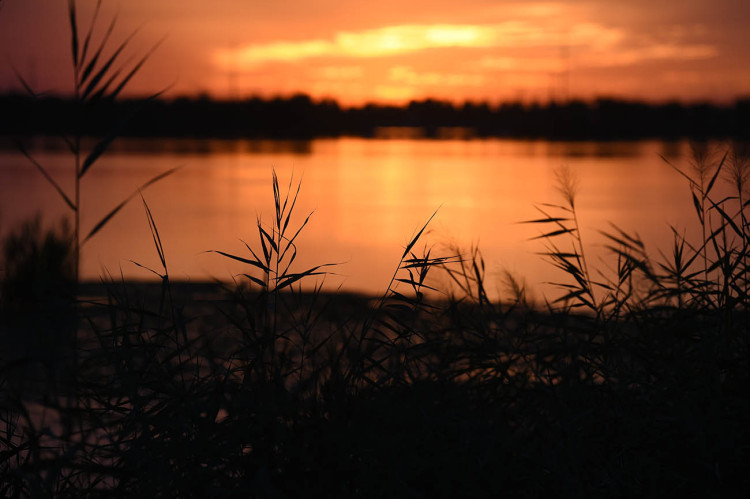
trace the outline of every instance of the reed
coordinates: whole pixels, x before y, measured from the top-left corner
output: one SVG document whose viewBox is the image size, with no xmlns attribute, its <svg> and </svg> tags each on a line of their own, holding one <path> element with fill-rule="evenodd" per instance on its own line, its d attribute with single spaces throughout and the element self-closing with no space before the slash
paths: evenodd
<svg viewBox="0 0 750 499">
<path fill-rule="evenodd" d="M 74 273 L 78 282 L 79 274 L 80 253 L 84 244 L 106 226 L 117 213 L 144 189 L 175 172 L 176 168 L 164 172 L 147 181 L 103 216 L 87 232 L 83 233 L 80 220 L 83 209 L 81 198 L 84 178 L 99 161 L 127 122 L 133 113 L 119 118 L 112 129 L 103 134 L 90 148 L 85 145 L 83 133 L 85 120 L 94 113 L 101 102 L 115 100 L 162 42 L 156 44 L 133 64 L 121 61 L 130 42 L 136 33 L 132 33 L 110 51 L 108 43 L 115 28 L 117 19 L 113 18 L 97 42 L 95 32 L 102 1 L 98 0 L 94 9 L 92 18 L 84 34 L 78 29 L 78 12 L 75 0 L 68 0 L 68 16 L 71 39 L 71 50 L 74 79 L 73 88 L 75 112 L 69 117 L 72 136 L 61 136 L 67 146 L 73 159 L 72 177 L 73 191 L 68 193 L 40 162 L 36 160 L 23 144 L 19 143 L 20 150 L 49 183 L 72 213 L 73 219 L 73 233 Z M 17 71 L 17 77 L 31 96 L 36 98 L 37 94 Z M 144 104 L 162 95 L 162 90 L 144 99 Z"/>
</svg>

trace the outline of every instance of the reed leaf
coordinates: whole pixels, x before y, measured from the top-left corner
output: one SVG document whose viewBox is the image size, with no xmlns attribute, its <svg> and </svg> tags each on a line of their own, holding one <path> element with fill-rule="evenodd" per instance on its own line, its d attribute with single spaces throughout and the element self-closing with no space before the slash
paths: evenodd
<svg viewBox="0 0 750 499">
<path fill-rule="evenodd" d="M 117 59 L 137 32 L 137 30 L 129 35 L 118 47 L 91 79 L 86 86 L 86 87 L 81 96 L 81 100 L 86 100 L 87 98 L 109 71 L 112 66 Z M 80 85 L 84 85 L 82 81 Z"/>
<path fill-rule="evenodd" d="M 659 154 L 659 156 L 663 161 L 666 164 L 676 171 L 680 175 L 688 181 L 691 188 L 700 188 L 699 184 L 695 182 L 692 178 L 671 162 L 663 155 Z"/>
<path fill-rule="evenodd" d="M 436 288 L 423 283 L 423 280 L 417 280 L 413 276 L 409 279 L 403 278 L 399 278 L 395 279 L 396 282 L 400 282 L 414 287 L 418 287 L 428 289 L 432 291 L 438 292 L 440 291 Z"/>
<path fill-rule="evenodd" d="M 693 203 L 700 222 L 702 226 L 705 223 L 704 220 L 703 206 L 702 206 L 695 193 L 696 192 L 691 192 L 692 196 Z"/>
<path fill-rule="evenodd" d="M 116 24 L 117 16 L 115 16 L 112 20 L 105 34 L 96 51 L 89 62 L 85 66 L 83 71 L 80 76 L 78 82 L 79 88 L 85 84 L 92 73 L 113 31 Z M 93 29 L 93 22 L 92 24 L 84 47 L 84 51 L 88 48 L 89 38 Z M 104 75 L 103 73 L 99 78 L 100 81 Z M 85 61 L 85 52 L 83 58 Z"/>
<path fill-rule="evenodd" d="M 19 81 L 27 93 L 33 98 L 38 98 L 40 95 L 36 93 L 12 63 L 9 64 L 16 77 Z"/>
<path fill-rule="evenodd" d="M 79 66 L 78 42 L 78 34 L 76 18 L 76 7 L 75 0 L 68 0 L 68 4 L 69 24 L 71 32 L 71 42 L 72 56 L 74 67 L 77 70 Z"/>
<path fill-rule="evenodd" d="M 236 261 L 253 266 L 265 272 L 270 272 L 269 267 L 265 265 L 258 260 L 252 260 L 247 258 L 217 250 L 209 250 L 206 252 L 216 253 Z"/>
<path fill-rule="evenodd" d="M 728 215 L 723 208 L 709 199 L 713 209 L 719 212 L 722 218 L 732 229 L 735 233 L 737 235 L 741 238 L 745 237 L 744 232 L 737 225 L 732 217 Z"/>
<path fill-rule="evenodd" d="M 30 155 L 23 145 L 19 143 L 18 146 L 21 152 L 40 172 L 44 177 L 55 189 L 64 201 L 74 212 L 78 209 L 71 199 L 67 196 L 63 190 L 48 173 L 45 168 Z"/>
<path fill-rule="evenodd" d="M 147 216 L 149 226 L 160 261 L 166 274 L 167 268 L 165 254 L 162 242 L 151 211 L 145 199 L 140 191 L 139 191 Z"/>
<path fill-rule="evenodd" d="M 242 241 L 245 246 L 250 252 L 257 262 L 260 262 L 260 258 L 258 257 L 254 251 L 247 242 L 243 241 Z"/>
<path fill-rule="evenodd" d="M 320 275 L 326 274 L 326 272 L 319 272 L 318 270 L 324 267 L 332 266 L 336 264 L 322 264 L 298 273 L 289 274 L 277 277 L 277 281 L 275 286 L 275 290 L 281 290 L 302 279 L 309 276 Z"/>
<path fill-rule="evenodd" d="M 97 1 L 87 33 L 85 38 L 80 57 L 81 61 L 81 66 L 83 65 L 86 59 L 91 39 L 101 6 L 102 0 L 97 0 Z"/>
<path fill-rule="evenodd" d="M 556 204 L 546 203 L 539 203 L 539 206 L 543 206 L 562 210 L 571 213 L 573 213 L 573 211 L 570 207 Z"/>
<path fill-rule="evenodd" d="M 281 229 L 281 237 L 283 237 L 288 226 L 290 221 L 291 214 L 296 204 L 301 187 L 301 180 L 298 184 L 294 196 L 287 212 L 287 202 L 289 198 L 289 192 L 291 191 L 292 181 L 291 177 L 284 203 L 282 208 L 280 214 L 287 213 L 282 227 L 279 219 L 279 225 Z M 298 234 L 301 229 L 301 227 L 297 232 L 294 237 Z M 309 219 L 313 212 L 306 218 Z M 307 219 L 306 221 L 303 225 L 307 223 Z"/>
<path fill-rule="evenodd" d="M 85 244 L 88 240 L 101 230 L 107 223 L 139 193 L 155 183 L 167 177 L 180 169 L 182 167 L 175 167 L 155 176 L 143 184 L 130 195 L 116 206 L 109 212 L 96 224 L 82 241 L 81 245 Z"/>
<path fill-rule="evenodd" d="M 271 258 L 271 251 L 267 245 L 266 241 L 270 241 L 271 249 L 275 249 L 276 244 L 272 237 L 268 233 L 262 226 L 260 218 L 258 219 L 257 226 L 259 233 L 259 238 L 261 243 L 262 249 L 266 264 L 270 266 Z"/>
<path fill-rule="evenodd" d="M 547 239 L 561 235 L 567 234 L 576 232 L 574 228 L 565 228 L 546 233 L 530 238 L 530 240 Z"/>
<path fill-rule="evenodd" d="M 119 68 L 114 70 L 110 76 L 89 98 L 89 102 L 93 103 L 103 99 L 106 93 L 114 82 L 119 78 L 123 68 Z"/>
<path fill-rule="evenodd" d="M 708 196 L 714 185 L 714 184 L 720 173 L 727 157 L 729 153 L 727 151 L 722 158 L 713 175 L 711 178 L 703 196 L 705 198 Z"/>
<path fill-rule="evenodd" d="M 82 240 L 81 245 L 85 244 L 88 240 L 101 230 L 128 202 L 133 198 L 135 194 L 133 194 L 121 202 L 116 206 L 109 212 L 96 224 L 94 226 L 84 239 Z"/>
<path fill-rule="evenodd" d="M 633 249 L 644 250 L 645 246 L 637 232 L 634 237 L 624 231 L 614 224 L 610 222 L 609 226 L 618 233 L 619 237 L 614 235 L 610 232 L 603 231 L 599 231 L 601 234 L 610 239 L 617 242 L 623 246 Z"/>
<path fill-rule="evenodd" d="M 128 83 L 137 73 L 145 63 L 164 41 L 167 37 L 163 37 L 153 45 L 149 51 L 143 56 L 123 79 L 109 96 L 110 99 L 116 99 Z M 159 92 L 160 95 L 163 92 Z"/>
<path fill-rule="evenodd" d="M 83 162 L 79 173 L 78 178 L 82 178 L 91 167 L 106 151 L 112 143 L 120 134 L 129 120 L 148 102 L 157 98 L 160 92 L 151 96 L 133 109 L 127 114 L 121 118 L 109 134 L 95 144 L 91 151 L 86 157 Z"/>
<path fill-rule="evenodd" d="M 559 258 L 564 259 L 570 258 L 574 258 L 579 259 L 579 254 L 572 252 L 550 251 L 545 252 L 539 252 L 535 253 L 536 255 L 543 256 Z"/>
<path fill-rule="evenodd" d="M 262 280 L 251 275 L 246 273 L 243 273 L 239 275 L 241 275 L 247 278 L 253 282 L 257 284 L 262 288 L 267 288 L 267 283 Z M 216 252 L 222 254 L 225 256 L 229 256 L 225 254 L 220 252 Z"/>
<path fill-rule="evenodd" d="M 402 255 L 402 260 L 407 256 L 413 247 L 419 239 L 431 221 L 437 214 L 437 209 L 429 218 L 422 228 L 418 232 L 411 240 L 407 245 L 403 254 Z"/>
<path fill-rule="evenodd" d="M 289 270 L 296 259 L 297 255 L 297 250 L 296 245 L 290 244 L 285 249 L 285 255 L 287 251 L 291 246 L 292 252 L 284 267 L 282 271 L 280 271 L 280 275 L 286 275 L 289 271 Z M 282 258 L 280 258 L 280 262 L 286 261 Z"/>
<path fill-rule="evenodd" d="M 138 262 L 131 259 L 130 262 L 139 267 L 150 272 L 159 277 L 163 280 L 164 276 L 158 272 L 151 268 Z M 159 316 L 155 314 L 156 318 L 157 317 Z"/>
<path fill-rule="evenodd" d="M 294 247 L 294 242 L 297 238 L 303 229 L 308 223 L 314 212 L 311 212 L 306 218 L 300 226 L 292 237 L 288 241 L 286 246 L 284 250 L 280 256 L 280 260 L 284 259 L 290 247 Z M 289 218 L 288 216 L 285 223 L 284 230 L 288 224 Z M 283 232 L 282 235 L 283 238 Z"/>
<path fill-rule="evenodd" d="M 554 223 L 570 221 L 572 220 L 570 218 L 560 217 L 545 217 L 547 218 L 529 220 L 525 221 L 518 222 L 518 223 L 525 224 L 552 223 Z"/>
<path fill-rule="evenodd" d="M 280 191 L 278 179 L 275 169 L 272 173 L 272 187 L 274 202 L 274 206 L 276 219 L 276 223 L 277 227 L 280 227 L 281 223 L 282 212 L 280 198 Z"/>
</svg>

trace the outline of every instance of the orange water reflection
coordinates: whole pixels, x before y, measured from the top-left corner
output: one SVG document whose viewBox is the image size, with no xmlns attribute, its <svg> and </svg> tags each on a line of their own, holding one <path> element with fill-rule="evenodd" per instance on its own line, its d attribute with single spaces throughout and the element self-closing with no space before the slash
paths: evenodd
<svg viewBox="0 0 750 499">
<path fill-rule="evenodd" d="M 596 259 L 602 255 L 600 230 L 612 222 L 627 230 L 637 230 L 655 255 L 672 241 L 667 224 L 690 228 L 693 218 L 689 191 L 683 180 L 658 156 L 665 155 L 677 164 L 687 165 L 687 144 L 651 142 L 619 143 L 552 143 L 541 141 L 490 140 L 450 141 L 420 140 L 375 140 L 344 138 L 297 143 L 202 141 L 123 142 L 84 179 L 82 223 L 85 232 L 116 203 L 157 172 L 183 164 L 180 172 L 144 192 L 155 218 L 167 253 L 170 274 L 179 279 L 229 278 L 244 269 L 206 250 L 243 251 L 242 238 L 254 245 L 257 241 L 256 216 L 270 222 L 272 214 L 271 171 L 275 168 L 284 184 L 293 175 L 303 183 L 297 210 L 297 224 L 313 209 L 315 213 L 299 240 L 299 266 L 341 261 L 327 287 L 374 293 L 384 290 L 407 240 L 438 209 L 426 241 L 440 245 L 453 241 L 464 247 L 478 242 L 488 264 L 490 287 L 499 287 L 499 271 L 515 271 L 538 289 L 546 289 L 540 283 L 558 278 L 535 253 L 543 248 L 540 243 L 528 240 L 539 233 L 537 227 L 516 223 L 538 217 L 533 204 L 560 201 L 553 184 L 553 169 L 566 163 L 580 178 L 581 189 L 577 204 L 585 242 L 590 248 L 589 256 Z M 156 267 L 157 263 L 141 202 L 133 202 L 83 248 L 83 278 L 96 279 L 106 270 L 132 278 L 150 278 L 129 260 Z M 0 212 L 4 229 L 40 210 L 49 221 L 64 213 L 65 207 L 42 177 L 18 153 L 6 149 L 0 153 Z M 34 154 L 66 188 L 70 188 L 71 159 L 62 151 L 42 146 Z"/>
</svg>

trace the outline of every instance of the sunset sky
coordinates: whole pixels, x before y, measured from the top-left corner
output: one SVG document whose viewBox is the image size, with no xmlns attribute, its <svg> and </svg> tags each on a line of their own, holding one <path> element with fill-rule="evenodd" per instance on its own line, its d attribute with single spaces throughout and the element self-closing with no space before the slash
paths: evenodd
<svg viewBox="0 0 750 499">
<path fill-rule="evenodd" d="M 216 98 L 282 95 L 303 92 L 318 98 L 331 97 L 347 105 L 372 101 L 398 103 L 429 97 L 456 101 L 521 99 L 527 101 L 570 97 L 590 99 L 601 95 L 637 99 L 729 102 L 739 96 L 750 96 L 750 34 L 750 3 L 745 0 L 630 0 L 626 1 L 582 0 L 541 1 L 453 0 L 286 0 L 264 1 L 252 0 L 104 1 L 96 35 L 102 35 L 115 12 L 120 12 L 111 47 L 140 26 L 127 54 L 135 59 L 163 37 L 167 37 L 129 88 L 132 95 L 153 92 L 169 86 L 171 95 L 196 95 L 205 92 Z M 13 67 L 38 91 L 69 92 L 71 80 L 67 3 L 61 0 L 4 0 L 0 6 L 0 93 L 19 88 Z M 79 30 L 87 27 L 95 1 L 79 0 Z"/>
</svg>

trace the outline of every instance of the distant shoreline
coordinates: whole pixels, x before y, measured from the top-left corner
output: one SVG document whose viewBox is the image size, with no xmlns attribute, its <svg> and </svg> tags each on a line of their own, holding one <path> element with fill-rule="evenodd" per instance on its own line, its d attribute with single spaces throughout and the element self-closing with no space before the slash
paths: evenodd
<svg viewBox="0 0 750 499">
<path fill-rule="evenodd" d="M 115 129 L 120 137 L 157 138 L 198 138 L 304 140 L 341 137 L 462 140 L 492 138 L 607 141 L 612 140 L 750 138 L 750 99 L 741 99 L 730 105 L 703 103 L 649 103 L 601 98 L 593 102 L 573 101 L 560 103 L 528 104 L 513 102 L 496 105 L 485 103 L 467 103 L 459 105 L 434 100 L 414 101 L 402 107 L 370 104 L 346 109 L 334 101 L 314 101 L 306 95 L 271 99 L 252 98 L 239 101 L 219 101 L 200 98 L 143 101 L 139 100 L 102 101 L 81 108 L 70 98 L 17 95 L 0 95 L 0 137 L 21 137 L 80 133 L 84 135 L 105 136 Z"/>
</svg>

